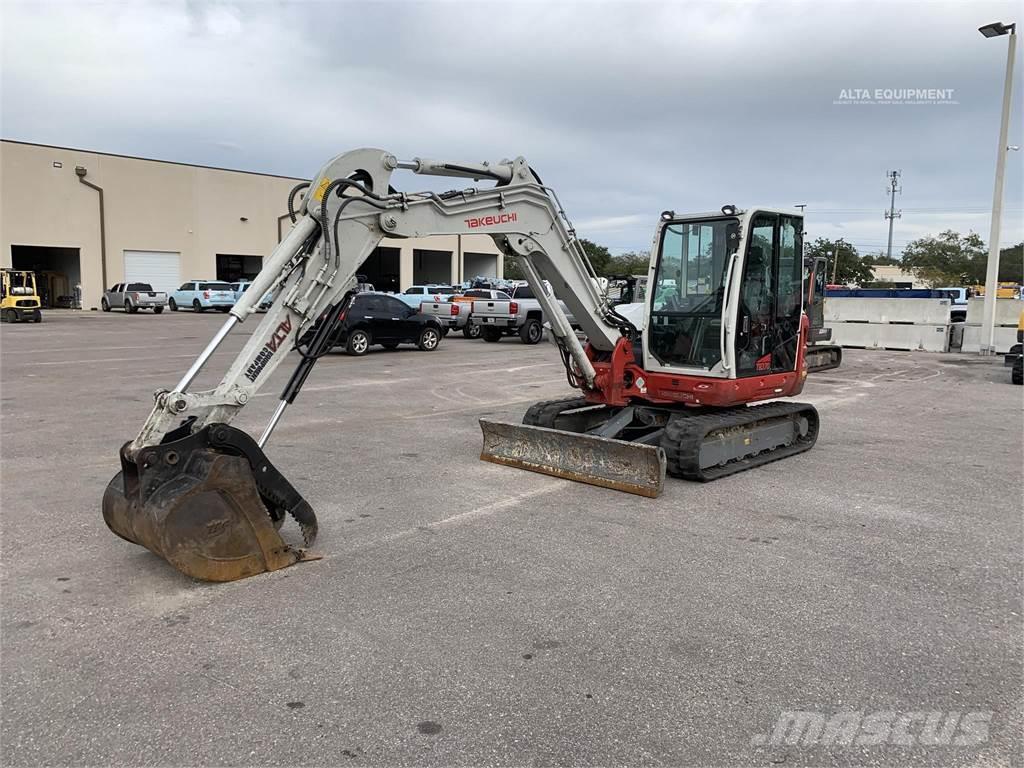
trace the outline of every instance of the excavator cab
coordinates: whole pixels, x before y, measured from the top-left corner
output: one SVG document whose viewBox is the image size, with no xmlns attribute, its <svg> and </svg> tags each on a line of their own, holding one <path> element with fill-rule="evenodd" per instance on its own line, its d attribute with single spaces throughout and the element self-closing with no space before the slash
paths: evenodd
<svg viewBox="0 0 1024 768">
<path fill-rule="evenodd" d="M 797 363 L 802 308 L 801 217 L 775 211 L 756 211 L 744 216 L 743 226 L 733 207 L 725 207 L 735 215 L 678 217 L 666 211 L 657 248 L 648 323 L 647 350 L 652 359 L 645 364 L 648 370 L 717 378 L 739 378 L 794 371 Z"/>
<path fill-rule="evenodd" d="M 37 291 L 35 274 L 31 271 L 4 268 L 0 272 L 0 320 L 10 323 L 19 322 L 41 322 L 41 304 Z"/>
</svg>

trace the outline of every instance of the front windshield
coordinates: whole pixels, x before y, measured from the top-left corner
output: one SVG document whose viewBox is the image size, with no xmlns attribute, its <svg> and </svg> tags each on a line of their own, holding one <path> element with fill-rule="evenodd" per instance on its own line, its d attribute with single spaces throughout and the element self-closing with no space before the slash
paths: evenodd
<svg viewBox="0 0 1024 768">
<path fill-rule="evenodd" d="M 729 259 L 739 245 L 739 223 L 735 218 L 668 223 L 663 230 L 654 284 L 648 289 L 651 295 L 651 325 L 648 337 L 648 350 L 663 365 L 710 369 L 720 361 L 721 314 L 725 298 L 724 280 Z"/>
<path fill-rule="evenodd" d="M 727 258 L 735 250 L 738 240 L 738 221 L 732 218 L 685 223 L 672 223 L 665 227 L 662 239 L 652 307 L 653 312 L 706 313 L 719 311 L 722 303 L 722 288 Z"/>
</svg>

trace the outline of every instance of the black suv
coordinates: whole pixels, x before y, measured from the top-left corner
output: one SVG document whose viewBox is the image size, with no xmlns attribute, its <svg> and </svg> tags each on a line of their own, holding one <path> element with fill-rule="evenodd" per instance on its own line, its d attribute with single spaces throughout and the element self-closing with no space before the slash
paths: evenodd
<svg viewBox="0 0 1024 768">
<path fill-rule="evenodd" d="M 359 356 L 367 353 L 369 346 L 379 344 L 390 351 L 402 343 L 416 344 L 421 350 L 432 351 L 437 348 L 443 335 L 443 328 L 436 318 L 420 314 L 417 309 L 410 306 L 388 294 L 371 292 L 357 294 L 346 311 L 333 342 L 333 346 L 344 346 L 348 354 Z"/>
</svg>

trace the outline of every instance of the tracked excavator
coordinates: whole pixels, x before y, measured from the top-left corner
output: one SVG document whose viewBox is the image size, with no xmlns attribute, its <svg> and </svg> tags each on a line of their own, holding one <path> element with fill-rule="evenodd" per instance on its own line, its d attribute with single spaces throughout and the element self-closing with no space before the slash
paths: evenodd
<svg viewBox="0 0 1024 768">
<path fill-rule="evenodd" d="M 807 256 L 805 260 L 804 283 L 806 289 L 805 308 L 809 323 L 805 355 L 808 373 L 816 373 L 840 367 L 842 361 L 842 347 L 832 341 L 832 330 L 825 326 L 825 305 L 828 265 L 826 257 Z"/>
<path fill-rule="evenodd" d="M 800 393 L 805 382 L 808 321 L 803 309 L 802 217 L 789 211 L 731 205 L 703 214 L 662 213 L 655 229 L 645 301 L 631 305 L 609 302 L 557 197 L 522 157 L 483 164 L 453 163 L 420 158 L 404 161 L 380 149 L 361 149 L 339 155 L 322 168 L 311 183 L 294 188 L 287 203 L 293 225 L 211 341 L 173 389 L 156 392 L 154 408 L 137 436 L 120 449 L 121 470 L 107 486 L 102 505 L 105 521 L 118 536 L 147 548 L 190 577 L 213 581 L 234 580 L 309 559 L 318 524 L 311 506 L 270 461 L 265 446 L 287 407 L 294 401 L 315 362 L 326 353 L 354 294 L 357 270 L 382 239 L 452 234 L 487 234 L 509 258 L 517 259 L 544 312 L 575 396 L 532 405 L 520 425 L 481 420 L 485 460 L 653 497 L 661 491 L 666 474 L 706 482 L 808 450 L 818 437 L 819 417 L 813 406 L 782 400 Z M 191 384 L 235 325 L 250 317 L 268 291 L 274 302 L 214 390 L 193 391 Z M 263 432 L 257 439 L 229 424 L 286 358 L 298 361 Z M 391 178 L 396 172 L 474 180 L 478 186 L 442 191 L 396 191 Z M 299 524 L 304 544 L 289 545 L 277 530 L 289 515 Z M 585 334 L 585 344 L 574 333 L 559 299 Z"/>
</svg>

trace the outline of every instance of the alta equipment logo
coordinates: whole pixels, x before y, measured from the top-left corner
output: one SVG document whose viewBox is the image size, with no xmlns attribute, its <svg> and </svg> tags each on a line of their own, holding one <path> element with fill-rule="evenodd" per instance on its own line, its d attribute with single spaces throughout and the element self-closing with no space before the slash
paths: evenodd
<svg viewBox="0 0 1024 768">
<path fill-rule="evenodd" d="M 464 222 L 468 228 L 478 228 L 482 226 L 491 226 L 508 223 L 513 223 L 517 221 L 517 213 L 506 213 L 495 216 L 491 215 L 482 217 L 473 217 L 465 219 Z"/>
<path fill-rule="evenodd" d="M 290 317 L 286 317 L 277 327 L 255 359 L 246 370 L 245 375 L 251 382 L 255 381 L 275 353 L 287 338 L 292 327 Z"/>
</svg>

